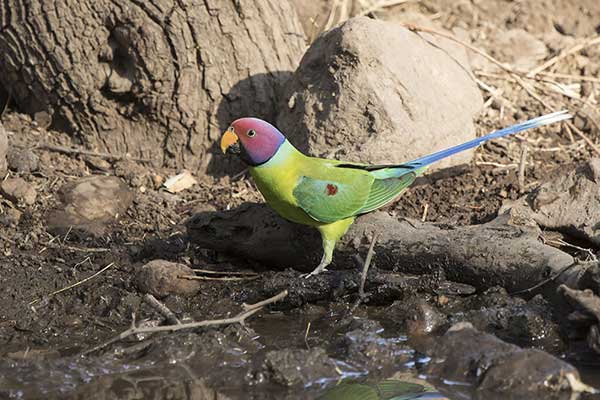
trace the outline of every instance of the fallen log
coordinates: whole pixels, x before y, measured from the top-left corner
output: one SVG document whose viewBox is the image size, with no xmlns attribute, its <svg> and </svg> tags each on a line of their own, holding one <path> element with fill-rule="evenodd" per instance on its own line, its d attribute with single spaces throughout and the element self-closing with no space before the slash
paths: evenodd
<svg viewBox="0 0 600 400">
<path fill-rule="evenodd" d="M 544 244 L 539 239 L 539 228 L 532 226 L 512 226 L 508 215 L 502 215 L 489 223 L 470 226 L 450 227 L 403 218 L 397 219 L 384 212 L 376 212 L 358 218 L 348 232 L 337 245 L 332 268 L 356 268 L 356 254 L 365 254 L 370 235 L 378 234 L 373 263 L 379 268 L 414 274 L 428 273 L 443 270 L 448 280 L 470 284 L 480 289 L 498 285 L 504 287 L 510 292 L 526 290 L 544 281 L 553 282 L 553 291 L 558 283 L 566 283 L 576 288 L 578 280 L 587 265 L 577 263 L 572 256 L 560 250 Z M 291 223 L 280 217 L 265 204 L 247 204 L 236 209 L 224 212 L 205 212 L 192 217 L 188 222 L 188 233 L 191 241 L 201 247 L 235 255 L 247 259 L 258 261 L 272 268 L 283 269 L 289 267 L 310 271 L 317 263 L 321 255 L 321 244 L 319 234 L 312 228 Z"/>
</svg>

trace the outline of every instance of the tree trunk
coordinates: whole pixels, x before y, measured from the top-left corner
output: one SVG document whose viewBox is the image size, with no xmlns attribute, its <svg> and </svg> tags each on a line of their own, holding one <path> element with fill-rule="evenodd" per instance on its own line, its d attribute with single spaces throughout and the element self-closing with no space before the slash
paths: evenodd
<svg viewBox="0 0 600 400">
<path fill-rule="evenodd" d="M 223 161 L 215 162 L 212 156 L 217 148 L 214 144 L 221 132 L 232 119 L 246 115 L 274 119 L 279 87 L 298 63 L 305 46 L 304 36 L 293 7 L 285 0 L 109 0 L 87 1 L 65 0 L 5 0 L 0 5 L 0 85 L 4 86 L 20 109 L 31 114 L 42 112 L 52 116 L 53 126 L 68 131 L 86 146 L 96 150 L 153 159 L 160 165 L 192 168 L 220 174 L 226 166 Z"/>
</svg>

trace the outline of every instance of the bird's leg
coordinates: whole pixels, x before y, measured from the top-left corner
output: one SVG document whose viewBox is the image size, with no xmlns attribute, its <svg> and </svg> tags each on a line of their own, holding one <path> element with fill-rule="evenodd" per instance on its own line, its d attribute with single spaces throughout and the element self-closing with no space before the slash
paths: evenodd
<svg viewBox="0 0 600 400">
<path fill-rule="evenodd" d="M 343 236 L 354 221 L 354 217 L 351 217 L 331 223 L 318 226 L 317 228 L 321 234 L 323 249 L 323 256 L 318 266 L 309 274 L 305 276 L 307 278 L 318 274 L 326 270 L 326 267 L 332 262 L 334 249 L 337 241 Z"/>
<path fill-rule="evenodd" d="M 319 264 L 313 271 L 305 276 L 305 278 L 316 275 L 322 272 L 326 271 L 326 267 L 331 263 L 333 257 L 333 253 L 335 246 L 336 240 L 327 240 L 324 237 L 322 241 L 323 245 L 323 255 Z"/>
</svg>

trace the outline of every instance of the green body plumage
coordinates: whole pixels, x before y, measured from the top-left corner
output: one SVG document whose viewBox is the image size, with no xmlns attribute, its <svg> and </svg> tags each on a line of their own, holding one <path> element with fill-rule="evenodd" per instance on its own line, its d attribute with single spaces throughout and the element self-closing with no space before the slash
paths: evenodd
<svg viewBox="0 0 600 400">
<path fill-rule="evenodd" d="M 322 237 L 324 253 L 319 272 L 331 262 L 335 243 L 344 235 L 356 216 L 376 209 L 393 200 L 413 182 L 417 174 L 422 172 L 423 168 L 417 170 L 395 167 L 368 167 L 373 170 L 363 169 L 363 165 L 306 156 L 297 150 L 286 140 L 272 158 L 266 163 L 250 168 L 250 172 L 267 203 L 284 218 L 297 223 L 314 226 L 320 231 Z"/>
</svg>

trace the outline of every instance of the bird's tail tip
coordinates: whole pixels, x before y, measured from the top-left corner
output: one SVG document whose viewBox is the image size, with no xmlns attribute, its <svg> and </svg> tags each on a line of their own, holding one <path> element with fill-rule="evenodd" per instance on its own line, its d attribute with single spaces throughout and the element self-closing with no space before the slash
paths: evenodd
<svg viewBox="0 0 600 400">
<path fill-rule="evenodd" d="M 574 117 L 567 109 L 563 110 L 544 115 L 541 116 L 534 119 L 530 120 L 531 123 L 535 123 L 535 126 L 540 126 L 562 121 L 565 120 L 571 119 Z"/>
</svg>

